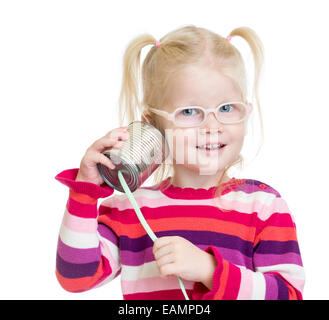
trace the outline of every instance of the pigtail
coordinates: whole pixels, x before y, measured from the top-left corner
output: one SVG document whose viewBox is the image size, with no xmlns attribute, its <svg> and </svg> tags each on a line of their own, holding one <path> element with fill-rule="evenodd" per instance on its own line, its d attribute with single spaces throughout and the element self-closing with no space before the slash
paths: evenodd
<svg viewBox="0 0 329 320">
<path fill-rule="evenodd" d="M 151 87 L 157 87 L 158 82 L 153 80 L 154 67 L 153 57 L 158 48 L 154 46 L 158 41 L 151 35 L 147 34 L 143 34 L 131 40 L 126 49 L 123 58 L 123 69 L 121 89 L 118 103 L 119 107 L 119 122 L 122 127 L 128 120 L 128 124 L 133 121 L 140 119 L 138 113 L 138 112 L 148 114 L 146 106 L 152 99 L 153 92 L 157 92 Z M 155 184 L 158 184 L 168 176 L 171 172 L 167 173 L 168 167 L 164 162 L 157 169 L 152 176 Z M 143 68 L 141 68 L 141 50 L 148 45 L 152 45 L 152 47 L 147 55 L 143 64 Z M 155 121 L 157 128 L 162 132 L 162 130 Z M 161 43 L 161 50 L 164 46 L 164 43 Z M 140 99 L 140 93 L 142 93 L 142 99 Z M 152 119 L 152 125 L 154 120 Z M 153 118 L 152 113 L 151 118 Z"/>
<path fill-rule="evenodd" d="M 123 126 L 127 117 L 128 123 L 136 120 L 138 116 L 137 111 L 142 112 L 141 100 L 139 99 L 140 93 L 140 87 L 141 81 L 140 76 L 141 72 L 140 59 L 142 49 L 147 45 L 153 45 L 156 43 L 156 39 L 152 36 L 148 34 L 144 34 L 137 37 L 130 42 L 127 47 L 124 54 L 123 61 L 123 70 L 121 90 L 119 100 L 119 120 L 120 126 Z"/>
<path fill-rule="evenodd" d="M 253 56 L 254 62 L 254 80 L 252 94 L 253 94 L 253 98 L 256 102 L 259 114 L 260 125 L 261 129 L 261 142 L 258 150 L 256 156 L 259 152 L 264 140 L 264 128 L 261 111 L 259 97 L 259 83 L 261 75 L 262 68 L 264 61 L 264 50 L 263 45 L 260 39 L 254 30 L 248 27 L 240 27 L 231 31 L 229 35 L 233 38 L 235 36 L 239 36 L 245 40 L 248 44 L 251 50 Z"/>
</svg>

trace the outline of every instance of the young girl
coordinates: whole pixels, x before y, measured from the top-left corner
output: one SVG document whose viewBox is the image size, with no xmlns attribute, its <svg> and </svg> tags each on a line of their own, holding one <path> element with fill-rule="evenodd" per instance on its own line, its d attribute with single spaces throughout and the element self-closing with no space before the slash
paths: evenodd
<svg viewBox="0 0 329 320">
<path fill-rule="evenodd" d="M 239 52 L 231 42 L 232 37 L 239 36 L 249 44 L 254 58 L 255 73 L 253 90 L 259 111 L 258 83 L 263 57 L 262 43 L 252 29 L 246 27 L 236 28 L 226 38 L 203 28 L 186 26 L 171 32 L 158 41 L 149 35 L 139 36 L 130 43 L 124 55 L 124 68 L 121 96 L 121 127 L 114 129 L 91 145 L 82 159 L 79 169 L 70 169 L 57 174 L 56 179 L 69 187 L 69 196 L 59 236 L 55 275 L 62 287 L 71 292 L 85 291 L 109 282 L 121 274 L 123 299 L 185 299 L 177 277 L 181 277 L 189 299 L 302 299 L 304 273 L 293 218 L 285 201 L 279 192 L 266 183 L 251 179 L 238 179 L 228 176 L 227 170 L 242 161 L 241 151 L 249 117 L 254 105 L 247 101 L 247 79 L 243 60 Z M 154 173 L 156 183 L 151 187 L 141 187 L 134 192 L 134 196 L 147 222 L 158 238 L 153 242 L 143 228 L 125 194 L 113 195 L 114 189 L 105 184 L 97 170 L 96 164 L 101 163 L 113 170 L 114 164 L 101 152 L 109 148 L 121 148 L 123 141 L 130 137 L 126 126 L 122 126 L 124 115 L 128 115 L 128 121 L 141 120 L 151 123 L 165 135 L 169 132 L 173 135 L 171 150 L 173 162 L 163 162 Z M 148 45 L 153 45 L 142 64 L 143 101 L 139 101 L 139 71 L 141 50 Z M 104 201 L 97 207 L 98 199 L 107 197 Z M 188 160 L 191 155 L 196 156 L 196 161 Z"/>
</svg>

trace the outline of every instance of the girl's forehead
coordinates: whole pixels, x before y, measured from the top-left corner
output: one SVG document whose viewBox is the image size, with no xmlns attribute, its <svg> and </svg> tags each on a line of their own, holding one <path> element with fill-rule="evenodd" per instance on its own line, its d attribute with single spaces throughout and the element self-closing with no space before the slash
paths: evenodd
<svg viewBox="0 0 329 320">
<path fill-rule="evenodd" d="M 168 92 L 168 98 L 167 99 L 169 108 L 174 110 L 178 105 L 200 105 L 212 107 L 226 101 L 240 99 L 241 97 L 241 92 L 233 79 L 217 71 L 210 68 L 192 66 L 182 70 L 173 77 L 170 82 Z"/>
</svg>

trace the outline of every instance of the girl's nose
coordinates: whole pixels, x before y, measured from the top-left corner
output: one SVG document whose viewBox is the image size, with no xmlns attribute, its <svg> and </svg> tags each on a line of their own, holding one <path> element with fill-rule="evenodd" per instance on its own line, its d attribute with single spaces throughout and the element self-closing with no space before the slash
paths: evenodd
<svg viewBox="0 0 329 320">
<path fill-rule="evenodd" d="M 218 131 L 222 131 L 223 129 L 223 124 L 218 121 L 214 113 L 212 112 L 211 111 L 208 115 L 208 117 L 205 122 L 200 128 L 203 129 L 202 131 L 209 129 L 213 131 L 218 130 Z"/>
</svg>

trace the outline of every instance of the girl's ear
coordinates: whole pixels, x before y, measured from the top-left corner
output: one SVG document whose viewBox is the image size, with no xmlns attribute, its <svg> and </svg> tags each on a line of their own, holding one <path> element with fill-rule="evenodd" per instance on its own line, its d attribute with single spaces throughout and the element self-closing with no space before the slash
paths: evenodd
<svg viewBox="0 0 329 320">
<path fill-rule="evenodd" d="M 141 121 L 147 122 L 153 125 L 153 126 L 155 125 L 153 120 L 151 116 L 146 112 L 144 111 L 141 116 Z"/>
<path fill-rule="evenodd" d="M 149 116 L 145 114 L 147 113 L 143 112 L 141 116 L 141 121 L 148 122 L 149 122 Z"/>
</svg>

